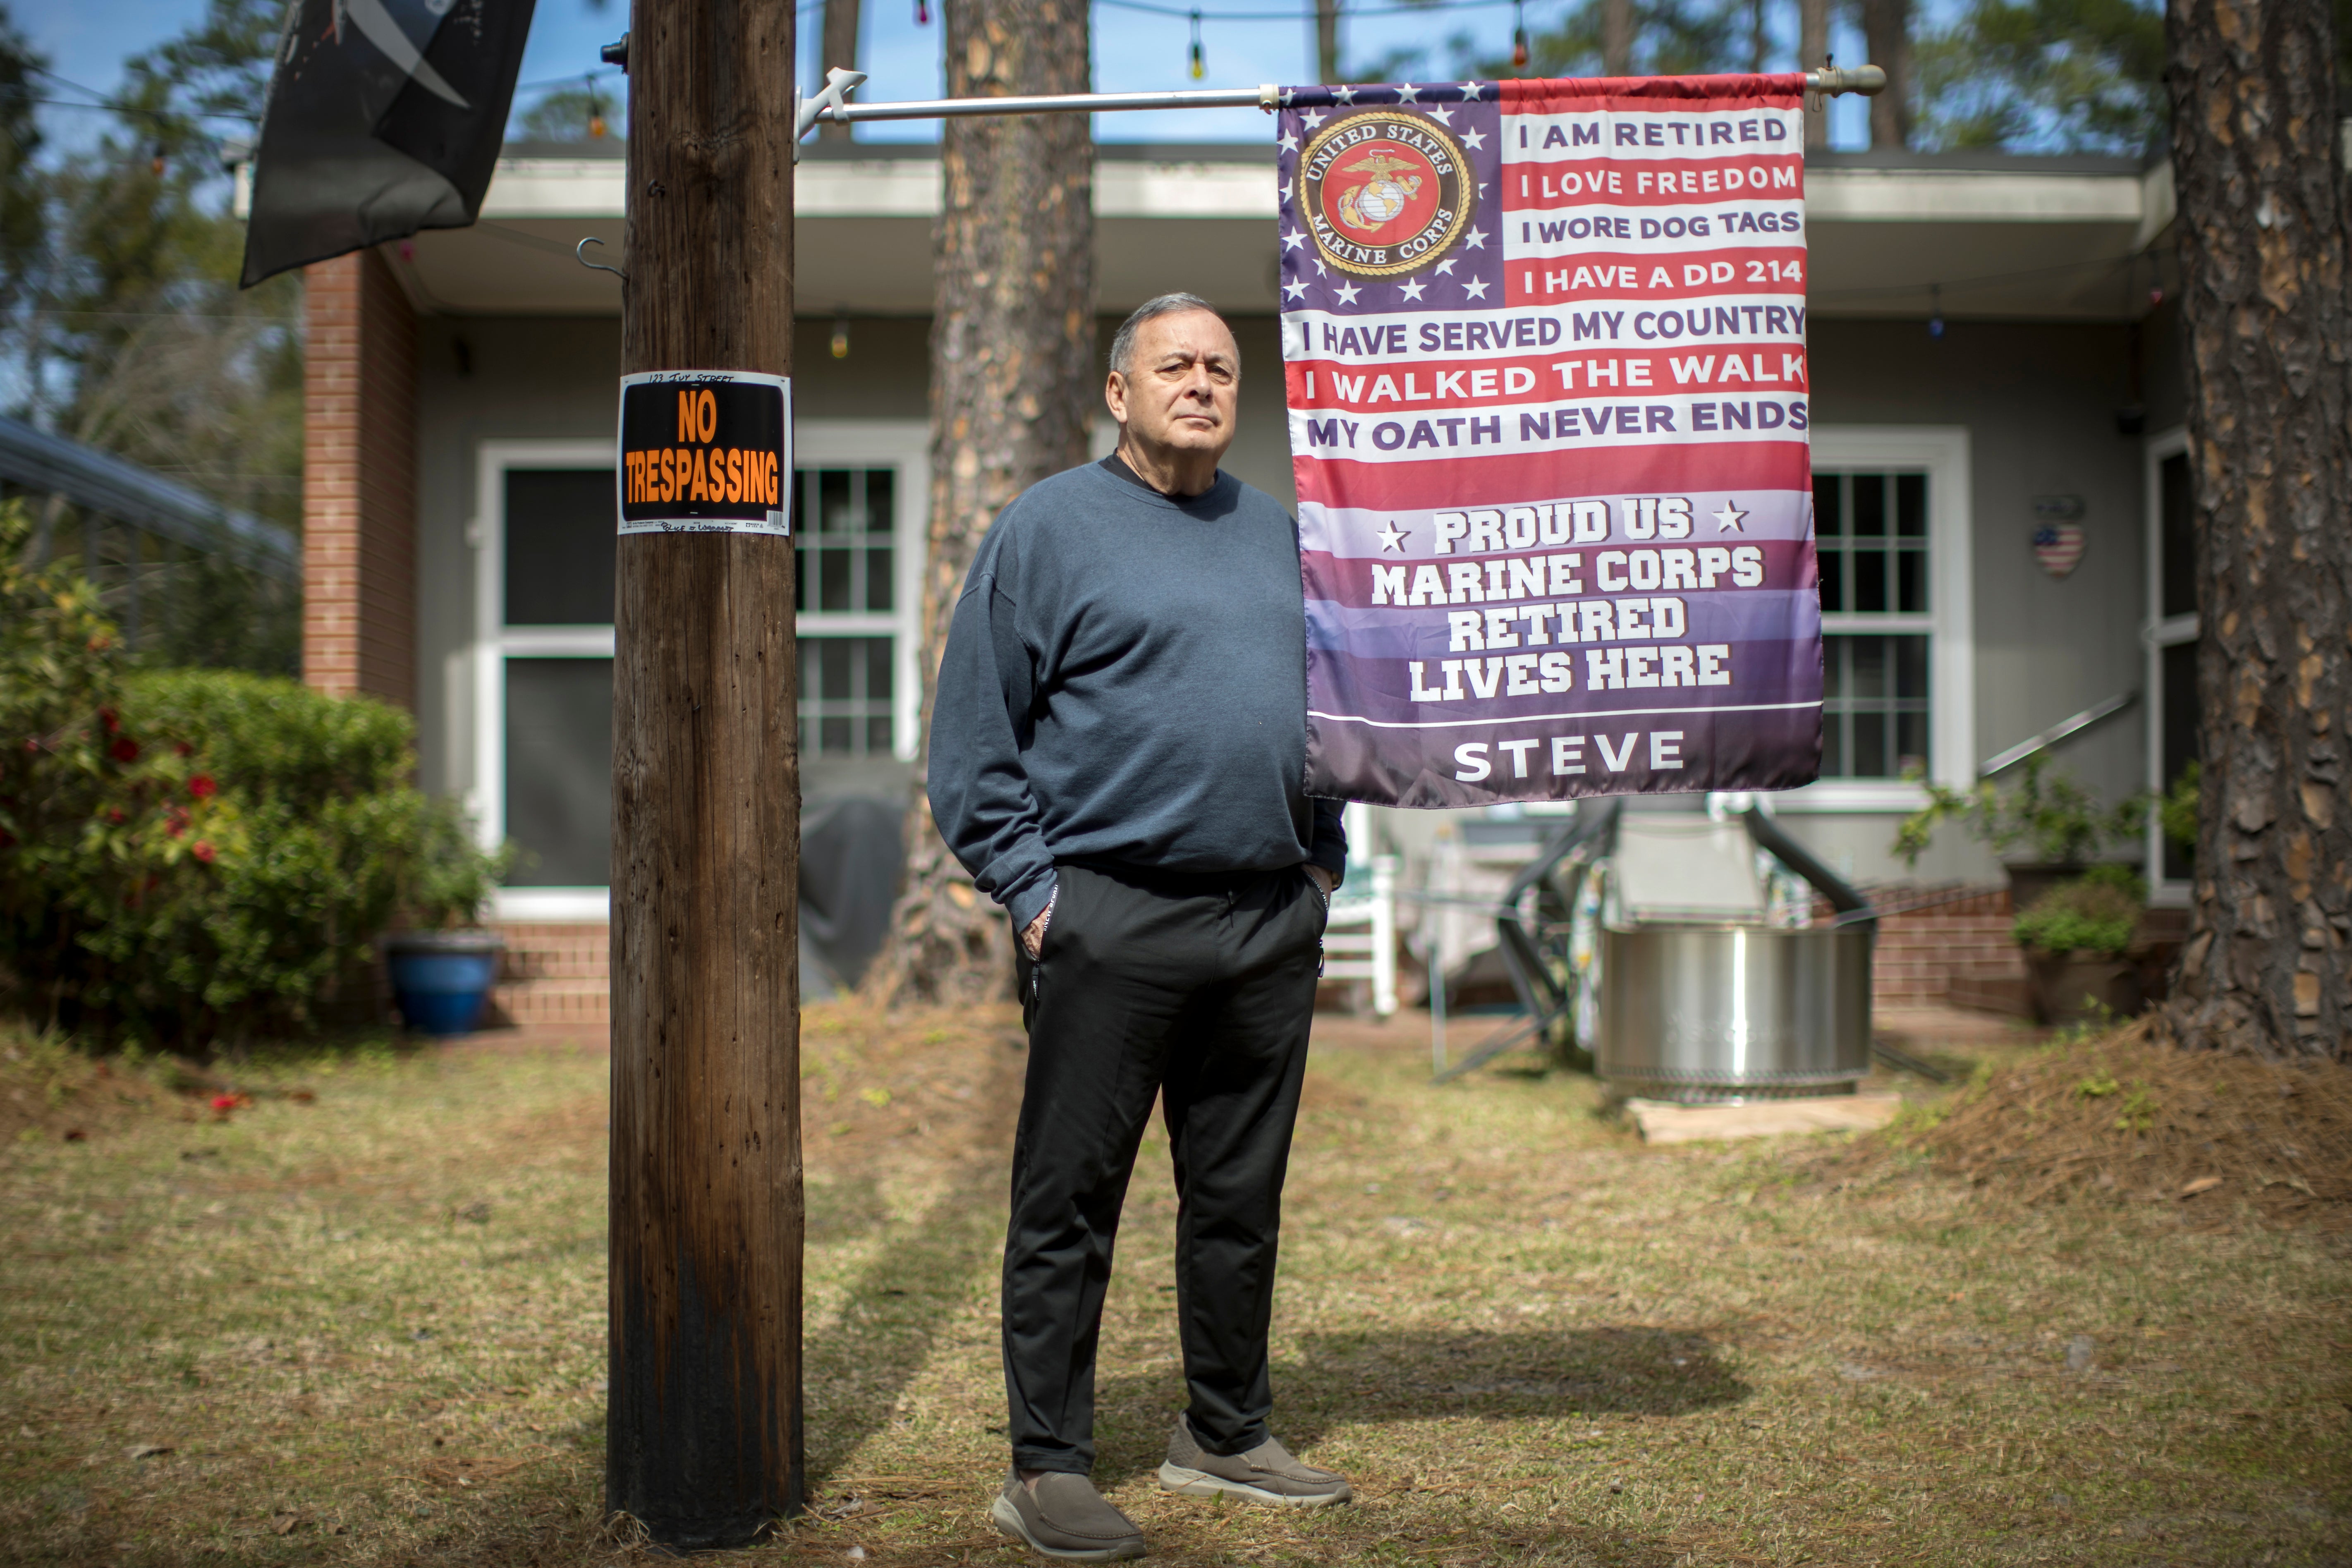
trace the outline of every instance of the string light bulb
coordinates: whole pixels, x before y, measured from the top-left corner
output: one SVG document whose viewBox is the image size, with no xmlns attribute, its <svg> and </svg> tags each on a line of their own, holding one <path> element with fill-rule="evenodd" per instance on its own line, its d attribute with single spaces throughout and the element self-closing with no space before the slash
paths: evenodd
<svg viewBox="0 0 2352 1568">
<path fill-rule="evenodd" d="M 1203 46 L 1202 37 L 1202 14 L 1197 8 L 1191 11 L 1190 76 L 1196 81 L 1203 79 L 1205 72 Z"/>
<path fill-rule="evenodd" d="M 163 175 L 166 166 L 166 149 L 159 143 L 153 146 L 151 158 L 151 172 L 152 175 L 159 178 Z"/>
<path fill-rule="evenodd" d="M 589 111 L 588 128 L 591 140 L 602 140 L 606 133 L 607 128 L 602 110 L 601 95 L 596 91 L 593 77 L 585 78 Z"/>
<path fill-rule="evenodd" d="M 930 16 L 928 0 L 915 0 L 915 22 L 918 26 L 926 26 L 929 25 Z"/>
<path fill-rule="evenodd" d="M 845 310 L 837 310 L 830 342 L 831 356 L 836 360 L 846 360 L 850 351 L 849 321 Z"/>
<path fill-rule="evenodd" d="M 1928 336 L 1939 340 L 1945 335 L 1946 324 L 1942 317 L 1940 307 L 1940 284 L 1931 285 L 1931 316 L 1927 325 Z"/>
<path fill-rule="evenodd" d="M 1513 68 L 1523 69 L 1529 64 L 1531 54 L 1524 15 L 1524 0 L 1514 0 L 1514 44 L 1512 59 Z"/>
</svg>

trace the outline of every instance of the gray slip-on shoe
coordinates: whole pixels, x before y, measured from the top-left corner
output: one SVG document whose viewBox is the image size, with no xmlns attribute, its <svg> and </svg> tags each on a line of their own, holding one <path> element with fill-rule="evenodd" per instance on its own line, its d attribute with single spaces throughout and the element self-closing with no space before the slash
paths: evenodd
<svg viewBox="0 0 2352 1568">
<path fill-rule="evenodd" d="M 1180 1415 L 1171 1443 L 1169 1458 L 1157 1471 L 1160 1485 L 1168 1491 L 1189 1496 L 1232 1495 L 1282 1506 L 1313 1507 L 1349 1502 L 1353 1492 L 1344 1477 L 1299 1462 L 1273 1437 L 1243 1454 L 1230 1457 L 1211 1454 L 1199 1444 L 1185 1417 Z"/>
<path fill-rule="evenodd" d="M 1147 1554 L 1143 1536 L 1134 1523 L 1100 1496 L 1087 1476 L 1050 1471 L 1039 1479 L 1034 1493 L 1014 1472 L 991 1508 L 991 1519 L 1004 1534 L 1019 1538 L 1045 1555 L 1066 1561 L 1100 1562 L 1137 1558 Z"/>
</svg>

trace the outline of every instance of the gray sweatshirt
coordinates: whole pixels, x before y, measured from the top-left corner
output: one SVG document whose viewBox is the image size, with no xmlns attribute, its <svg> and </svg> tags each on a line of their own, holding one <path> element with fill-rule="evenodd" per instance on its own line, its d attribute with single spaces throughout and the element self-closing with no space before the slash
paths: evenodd
<svg viewBox="0 0 2352 1568">
<path fill-rule="evenodd" d="M 1274 499 L 1224 474 L 1199 498 L 1169 499 L 1095 463 L 1052 477 L 1024 492 L 1000 514 L 981 546 L 958 604 L 938 679 L 929 740 L 928 793 L 938 829 L 978 884 L 1024 928 L 1052 899 L 1056 860 L 1116 863 L 1190 873 L 1267 870 L 1313 862 L 1340 875 L 1347 858 L 1339 802 L 1304 797 L 1306 632 L 1296 523 Z"/>
</svg>

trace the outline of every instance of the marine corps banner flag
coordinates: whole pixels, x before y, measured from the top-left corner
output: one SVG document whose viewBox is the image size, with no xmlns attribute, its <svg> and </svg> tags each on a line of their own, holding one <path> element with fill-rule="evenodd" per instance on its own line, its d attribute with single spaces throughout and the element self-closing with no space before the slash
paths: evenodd
<svg viewBox="0 0 2352 1568">
<path fill-rule="evenodd" d="M 1822 682 L 1808 439 L 1801 75 L 1290 89 L 1279 115 L 1283 328 L 1309 645 L 1307 794 L 1440 808 L 1631 792 L 1785 789 L 1813 780 L 1820 763 Z"/>
<path fill-rule="evenodd" d="M 247 288 L 283 270 L 431 228 L 466 226 L 475 221 L 499 153 L 533 10 L 532 0 L 290 0 L 281 37 L 257 152 L 241 285 Z"/>
</svg>

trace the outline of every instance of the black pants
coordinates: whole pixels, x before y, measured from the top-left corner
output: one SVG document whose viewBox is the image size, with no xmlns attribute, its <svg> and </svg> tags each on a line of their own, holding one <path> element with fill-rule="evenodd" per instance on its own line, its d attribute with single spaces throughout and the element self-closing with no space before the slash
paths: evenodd
<svg viewBox="0 0 2352 1568">
<path fill-rule="evenodd" d="M 1058 900 L 1036 963 L 1018 964 L 1031 1046 L 1016 1142 L 1003 1288 L 1003 1339 L 1014 1463 L 1024 1468 L 1088 1473 L 1093 1463 L 1094 1366 L 1120 1208 L 1155 1095 L 1162 1094 L 1180 1205 L 1176 1250 L 1177 1306 L 1193 1432 L 1214 1453 L 1241 1453 L 1265 1440 L 1272 1401 L 1267 1351 L 1282 1190 L 1305 1066 L 1326 909 L 1303 868 L 1210 878 L 1066 865 L 1058 868 Z"/>
</svg>

